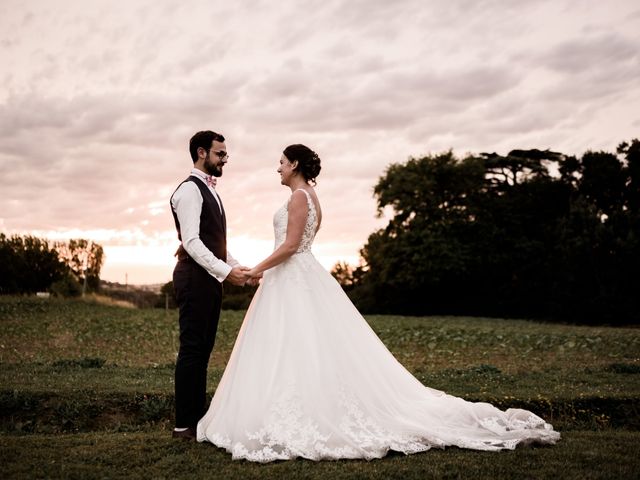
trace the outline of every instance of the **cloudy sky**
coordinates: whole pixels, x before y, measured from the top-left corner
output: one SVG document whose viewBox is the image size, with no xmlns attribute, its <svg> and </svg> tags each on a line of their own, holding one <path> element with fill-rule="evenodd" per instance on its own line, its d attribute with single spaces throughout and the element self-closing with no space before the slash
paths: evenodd
<svg viewBox="0 0 640 480">
<path fill-rule="evenodd" d="M 369 234 L 386 222 L 376 218 L 372 188 L 389 163 L 451 149 L 457 154 L 487 151 L 505 153 L 514 148 L 549 148 L 569 154 L 581 154 L 588 149 L 613 151 L 619 142 L 640 136 L 640 4 L 634 0 L 326 0 L 315 1 L 59 0 L 0 0 L 0 184 L 2 189 L 0 232 L 31 233 L 52 239 L 91 238 L 104 245 L 107 257 L 102 276 L 108 280 L 133 283 L 156 283 L 170 280 L 177 241 L 168 204 L 169 195 L 192 168 L 186 144 L 194 131 L 212 129 L 225 134 L 231 158 L 218 187 L 227 211 L 231 252 L 245 264 L 253 265 L 272 250 L 272 214 L 290 194 L 275 174 L 280 153 L 290 143 L 304 143 L 316 150 L 324 162 L 317 189 L 324 209 L 324 223 L 315 245 L 315 253 L 328 268 L 339 258 L 354 263 Z"/>
</svg>

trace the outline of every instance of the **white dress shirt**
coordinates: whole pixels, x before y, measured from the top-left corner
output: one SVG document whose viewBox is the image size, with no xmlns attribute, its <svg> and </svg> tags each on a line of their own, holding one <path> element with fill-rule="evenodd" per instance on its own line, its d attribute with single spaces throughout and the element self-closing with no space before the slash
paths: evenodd
<svg viewBox="0 0 640 480">
<path fill-rule="evenodd" d="M 208 273 L 222 283 L 228 275 L 232 268 L 241 265 L 236 261 L 227 250 L 227 263 L 217 257 L 207 248 L 199 237 L 200 223 L 200 217 L 202 209 L 203 199 L 199 189 L 193 182 L 183 182 L 172 196 L 171 203 L 172 207 L 176 213 L 180 226 L 182 245 L 191 258 L 204 268 Z M 197 168 L 191 170 L 190 175 L 196 177 L 206 185 L 206 174 Z M 220 200 L 213 187 L 208 187 L 221 210 L 222 209 Z"/>
</svg>

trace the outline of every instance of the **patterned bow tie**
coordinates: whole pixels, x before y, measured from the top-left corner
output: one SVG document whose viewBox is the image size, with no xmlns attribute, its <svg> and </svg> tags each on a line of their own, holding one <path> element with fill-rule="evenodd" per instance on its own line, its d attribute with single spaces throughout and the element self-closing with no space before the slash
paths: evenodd
<svg viewBox="0 0 640 480">
<path fill-rule="evenodd" d="M 215 187 L 217 183 L 217 178 L 210 175 L 207 175 L 206 178 L 206 182 L 209 187 L 215 188 Z"/>
</svg>

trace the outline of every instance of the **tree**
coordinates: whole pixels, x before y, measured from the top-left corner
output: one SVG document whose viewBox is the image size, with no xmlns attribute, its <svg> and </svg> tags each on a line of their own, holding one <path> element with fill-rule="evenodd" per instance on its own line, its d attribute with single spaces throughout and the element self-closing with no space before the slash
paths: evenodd
<svg viewBox="0 0 640 480">
<path fill-rule="evenodd" d="M 46 240 L 27 235 L 23 237 L 16 235 L 9 237 L 0 232 L 0 293 L 4 294 L 15 293 L 31 293 L 47 290 L 51 284 L 65 277 L 68 268 L 60 260 L 56 251 Z"/>
<path fill-rule="evenodd" d="M 331 274 L 342 287 L 345 291 L 351 288 L 355 284 L 354 271 L 355 269 L 345 262 L 337 262 L 331 270 Z"/>
<path fill-rule="evenodd" d="M 72 239 L 65 243 L 57 243 L 56 248 L 61 258 L 68 266 L 81 284 L 86 280 L 89 291 L 98 291 L 100 283 L 100 271 L 104 261 L 104 252 L 102 246 L 90 240 L 82 239 Z"/>
<path fill-rule="evenodd" d="M 389 206 L 393 212 L 386 227 L 371 234 L 361 252 L 363 263 L 358 277 L 341 266 L 334 272 L 349 289 L 350 296 L 364 312 L 418 314 L 441 313 L 557 318 L 591 322 L 625 323 L 640 320 L 640 304 L 636 293 L 640 288 L 637 272 L 640 268 L 640 216 L 638 212 L 640 177 L 640 142 L 634 140 L 619 144 L 617 155 L 605 152 L 587 152 L 579 158 L 547 150 L 513 150 L 505 156 L 490 152 L 457 160 L 450 151 L 389 166 L 374 188 L 379 214 Z"/>
<path fill-rule="evenodd" d="M 495 185 L 515 185 L 520 184 L 534 177 L 540 177 L 549 178 L 549 172 L 545 162 L 558 162 L 563 159 L 563 155 L 557 152 L 553 152 L 548 150 L 543 151 L 536 149 L 528 150 L 513 150 L 506 156 L 501 156 L 495 153 L 483 153 L 479 156 L 484 159 L 487 177 L 490 182 Z"/>
<path fill-rule="evenodd" d="M 58 242 L 54 243 L 30 235 L 22 236 L 14 235 L 9 237 L 0 232 L 0 293 L 31 293 L 50 290 L 55 283 L 55 293 L 62 295 L 74 295 L 77 289 L 77 284 L 83 282 L 86 276 L 88 287 L 95 291 L 99 285 L 99 274 L 104 258 L 103 248 L 98 244 L 84 239 L 72 240 L 67 243 Z M 68 278 L 71 274 L 75 279 Z"/>
<path fill-rule="evenodd" d="M 620 210 L 623 206 L 627 177 L 626 172 L 622 163 L 615 154 L 604 152 L 595 152 L 587 151 L 581 159 L 581 176 L 578 192 L 596 207 L 600 216 L 604 215 L 608 217 Z"/>
<path fill-rule="evenodd" d="M 368 304 L 375 303 L 381 312 L 390 311 L 405 313 L 425 312 L 425 304 L 438 311 L 440 305 L 447 302 L 440 287 L 465 270 L 470 252 L 465 226 L 476 222 L 475 199 L 483 190 L 484 167 L 483 160 L 471 157 L 458 161 L 450 151 L 439 155 L 417 159 L 411 158 L 404 164 L 391 165 L 374 188 L 379 214 L 389 205 L 395 213 L 385 228 L 371 234 L 361 253 L 367 270 L 359 284 L 367 284 L 370 294 L 376 301 L 369 300 Z"/>
<path fill-rule="evenodd" d="M 632 212 L 637 215 L 640 210 L 640 141 L 634 138 L 630 143 L 622 142 L 617 149 L 617 153 L 624 156 L 626 164 L 624 168 L 626 180 L 624 200 L 625 206 Z"/>
</svg>

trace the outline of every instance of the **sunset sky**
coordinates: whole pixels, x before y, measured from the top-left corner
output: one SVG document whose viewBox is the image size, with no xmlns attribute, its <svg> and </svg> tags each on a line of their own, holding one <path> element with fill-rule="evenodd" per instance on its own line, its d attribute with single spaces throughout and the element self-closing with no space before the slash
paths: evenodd
<svg viewBox="0 0 640 480">
<path fill-rule="evenodd" d="M 177 240 L 168 204 L 170 195 L 193 166 L 186 145 L 197 130 L 211 129 L 226 135 L 230 159 L 218 186 L 228 218 L 229 251 L 244 264 L 252 266 L 272 251 L 272 215 L 291 193 L 280 185 L 276 170 L 283 147 L 302 142 L 317 151 L 323 162 L 317 188 L 325 217 L 313 251 L 327 268 L 340 259 L 354 264 L 369 234 L 387 222 L 375 217 L 374 184 L 390 163 L 451 149 L 458 155 L 490 151 L 504 154 L 514 148 L 541 148 L 579 155 L 588 149 L 613 151 L 620 141 L 640 137 L 640 4 L 635 0 L 399 0 L 243 1 L 85 0 L 0 0 L 0 179 L 2 194 L 0 232 L 37 235 L 51 239 L 90 238 L 104 245 L 106 256 L 102 279 L 137 284 L 167 282 L 171 277 Z"/>
</svg>

